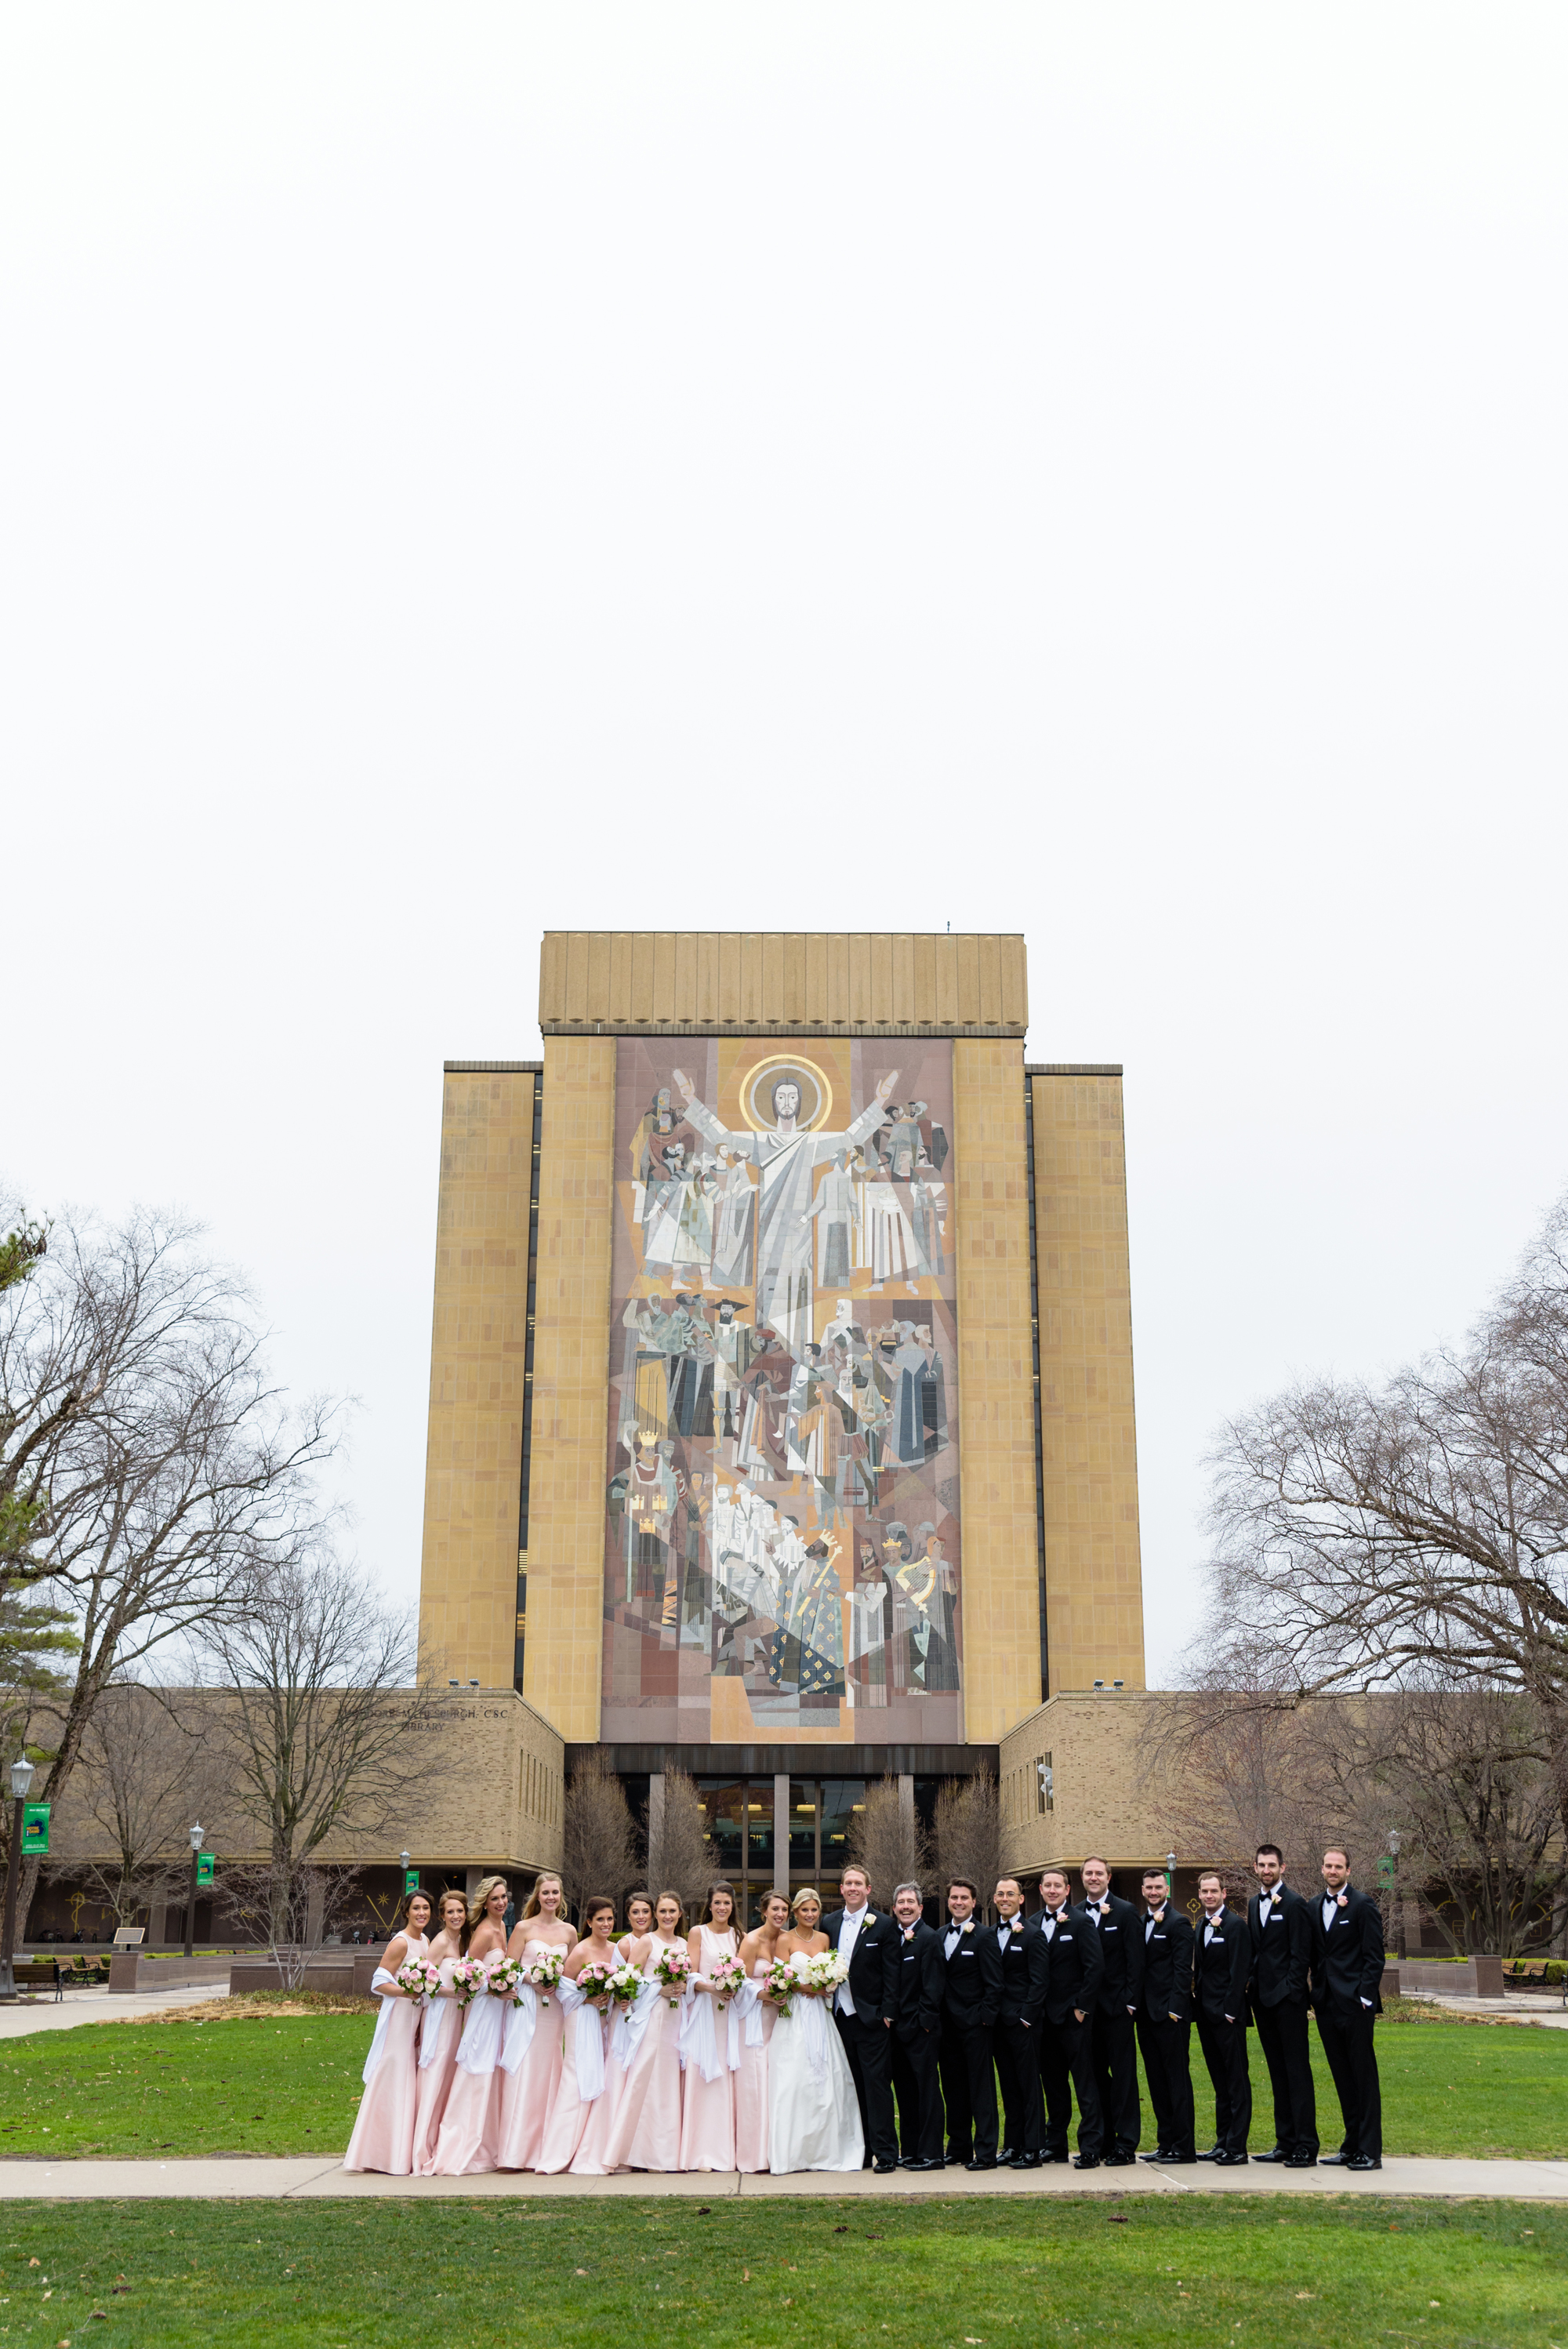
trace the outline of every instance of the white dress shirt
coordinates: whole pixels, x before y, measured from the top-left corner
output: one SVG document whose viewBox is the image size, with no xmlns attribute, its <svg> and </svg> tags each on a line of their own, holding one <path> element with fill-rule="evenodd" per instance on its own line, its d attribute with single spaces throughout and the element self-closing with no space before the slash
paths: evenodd
<svg viewBox="0 0 1568 2349">
<path fill-rule="evenodd" d="M 838 1954 L 848 1965 L 855 1947 L 859 1931 L 870 1915 L 870 1908 L 868 1902 L 853 1911 L 846 1908 L 841 1924 L 838 1943 Z M 847 1979 L 837 1990 L 834 2002 L 836 2011 L 852 2017 L 856 2011 Z"/>
</svg>

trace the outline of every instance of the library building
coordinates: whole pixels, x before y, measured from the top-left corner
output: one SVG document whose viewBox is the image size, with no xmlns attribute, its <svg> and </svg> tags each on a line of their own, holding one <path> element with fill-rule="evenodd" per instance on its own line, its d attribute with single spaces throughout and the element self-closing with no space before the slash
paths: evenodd
<svg viewBox="0 0 1568 2349">
<path fill-rule="evenodd" d="M 655 1819 L 667 1769 L 696 1780 L 717 1872 L 747 1889 L 832 1879 L 868 1785 L 887 1779 L 927 1815 L 941 1782 L 984 1768 L 999 1780 L 1006 1864 L 1024 1869 L 1099 1850 L 1120 1869 L 1165 1857 L 1160 1819 L 1143 1815 L 1134 1751 L 1145 1686 L 1121 1069 L 1030 1060 L 1025 942 L 1013 935 L 547 933 L 540 962 L 541 1061 L 448 1061 L 444 1076 L 421 1600 L 422 1631 L 463 1710 L 520 1759 L 497 1848 L 428 1857 L 530 1868 L 551 1860 L 563 1779 L 594 1749 L 624 1781 L 634 1814 Z"/>
</svg>

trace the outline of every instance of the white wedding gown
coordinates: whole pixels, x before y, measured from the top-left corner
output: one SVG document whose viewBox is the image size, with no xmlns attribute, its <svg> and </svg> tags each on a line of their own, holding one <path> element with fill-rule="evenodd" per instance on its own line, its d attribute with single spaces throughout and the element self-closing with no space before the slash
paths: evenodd
<svg viewBox="0 0 1568 2349">
<path fill-rule="evenodd" d="M 864 2144 L 853 2080 L 827 2001 L 797 1996 L 788 2015 L 779 2013 L 768 2046 L 769 2167 L 772 2174 L 806 2170 L 858 2171 L 863 2167 Z"/>
</svg>

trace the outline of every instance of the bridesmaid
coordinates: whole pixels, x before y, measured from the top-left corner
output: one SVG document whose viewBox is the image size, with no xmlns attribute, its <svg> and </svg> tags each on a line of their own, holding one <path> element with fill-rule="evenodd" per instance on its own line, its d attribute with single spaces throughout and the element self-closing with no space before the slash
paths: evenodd
<svg viewBox="0 0 1568 2349">
<path fill-rule="evenodd" d="M 507 2008 L 502 2059 L 501 2118 L 497 2167 L 510 2171 L 536 2168 L 546 2123 L 559 2086 L 562 2063 L 562 2011 L 557 1992 L 549 1992 L 548 2004 L 537 1992 L 525 1988 L 522 2004 Z M 579 1938 L 564 1918 L 562 1878 L 552 1873 L 540 1874 L 508 1944 L 508 1956 L 529 1961 L 552 1950 L 568 1956 Z"/>
<path fill-rule="evenodd" d="M 406 1961 L 428 1954 L 431 1904 L 428 1896 L 418 1891 L 407 1901 L 402 1928 L 389 1943 L 373 1978 L 372 1988 L 383 2001 L 363 2074 L 365 2090 L 343 2166 L 348 2171 L 374 2171 L 399 2177 L 411 2175 L 418 2093 L 417 2043 L 422 2002 L 397 1987 L 394 1976 Z"/>
<path fill-rule="evenodd" d="M 608 2094 L 605 2045 L 607 1997 L 589 2001 L 577 1987 L 577 1976 L 590 1961 L 614 1967 L 620 1957 L 614 1939 L 614 1903 L 607 1898 L 595 1896 L 585 1902 L 582 1916 L 587 1930 L 567 1959 L 560 1997 L 565 2022 L 564 2060 L 534 2168 L 542 2175 L 564 2171 L 575 2159 L 590 2119 Z"/>
<path fill-rule="evenodd" d="M 451 1967 L 466 1952 L 469 1936 L 467 1895 L 449 1889 L 442 1893 L 439 1905 L 440 1930 L 426 1954 L 439 1969 L 445 1987 L 427 2011 L 420 2036 L 413 2163 L 415 2175 L 431 2175 L 441 2119 L 453 2077 L 462 2017 L 451 1992 Z"/>
<path fill-rule="evenodd" d="M 494 2170 L 500 2137 L 501 2075 L 498 2064 L 506 2010 L 501 2001 L 481 1991 L 468 2003 L 456 2058 L 456 2069 L 440 2125 L 431 2174 L 462 2176 Z M 468 1902 L 470 1937 L 468 1958 L 480 1961 L 501 1954 L 506 1941 L 504 1917 L 511 1897 L 504 1876 L 493 1875 L 483 1878 Z"/>
<path fill-rule="evenodd" d="M 641 2032 L 600 2158 L 604 2173 L 624 2166 L 653 2172 L 673 2172 L 680 2167 L 682 2080 L 679 2052 L 681 2002 L 672 2007 L 669 1992 L 658 1983 L 645 2010 L 641 2001 L 625 2018 L 627 2034 Z M 634 1942 L 629 1960 L 640 1965 L 650 1985 L 655 1985 L 655 1970 L 665 1950 L 679 1948 L 685 1955 L 686 1928 L 680 1897 L 666 1890 L 655 1902 L 654 1932 Z M 609 2065 L 613 2074 L 620 2061 L 613 2044 Z"/>
<path fill-rule="evenodd" d="M 729 2002 L 720 2010 L 710 1982 L 713 1966 L 720 1957 L 735 1957 L 738 1946 L 734 1890 L 727 1881 L 717 1881 L 709 1888 L 704 1915 L 687 1939 L 692 1992 L 682 2039 L 685 2065 L 679 2166 L 683 2171 L 709 2170 L 727 2174 L 735 2168 L 735 2079 L 729 2065 L 730 2018 Z M 709 2080 L 703 2069 L 703 2058 L 717 2064 L 717 2076 Z M 704 2002 L 711 2013 L 703 2015 Z"/>
<path fill-rule="evenodd" d="M 766 2171 L 769 2165 L 769 2116 L 768 2086 L 769 2045 L 778 2010 L 761 1995 L 760 1987 L 777 1953 L 779 1940 L 790 1928 L 790 1899 L 786 1892 L 772 1890 L 762 1900 L 762 1922 L 743 1941 L 739 1953 L 750 1983 L 742 1999 L 740 2067 L 735 2076 L 736 2133 L 736 2168 L 748 2174 Z"/>
<path fill-rule="evenodd" d="M 654 1925 L 654 1909 L 651 1896 L 645 1891 L 637 1891 L 629 1896 L 626 1906 L 628 1930 L 620 1937 L 617 1946 L 622 1958 L 629 1958 L 633 1943 L 651 1934 Z"/>
</svg>

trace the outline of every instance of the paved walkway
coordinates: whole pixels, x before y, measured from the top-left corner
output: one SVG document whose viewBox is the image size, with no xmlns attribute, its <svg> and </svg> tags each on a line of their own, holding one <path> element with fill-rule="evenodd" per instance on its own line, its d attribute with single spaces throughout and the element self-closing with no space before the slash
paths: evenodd
<svg viewBox="0 0 1568 2349">
<path fill-rule="evenodd" d="M 1460 1997 L 1433 1992 L 1418 1992 L 1422 2002 L 1462 2016 L 1501 2018 L 1511 2023 L 1531 2023 L 1568 2030 L 1568 2011 L 1560 1993 L 1511 1993 L 1502 1998 Z"/>
<path fill-rule="evenodd" d="M 416 2179 L 346 2174 L 339 2162 L 319 2158 L 189 2159 L 162 2164 L 144 2160 L 0 2161 L 0 2199 L 349 2198 L 353 2199 L 667 2198 L 703 2201 L 777 2197 L 930 2199 L 1254 2193 L 1568 2200 L 1568 2161 L 1389 2158 L 1380 2173 L 1348 2175 L 1336 2167 L 1297 2172 L 1262 2163 L 1219 2172 L 1204 2162 L 1175 2172 L 1140 2163 L 1130 2169 L 1079 2173 L 1064 2165 L 1032 2172 L 903 2174 L 894 2181 L 864 2170 L 846 2176 L 810 2172 L 781 2176 L 619 2174 L 601 2178 L 513 2174 Z"/>
<path fill-rule="evenodd" d="M 157 1992 L 113 1994 L 103 1985 L 65 1991 L 59 2002 L 49 1996 L 34 2004 L 0 2003 L 0 2040 L 94 2023 L 125 2022 L 164 2012 L 170 2008 L 229 1996 L 226 1983 L 179 1985 Z"/>
</svg>

